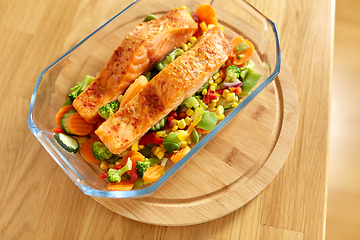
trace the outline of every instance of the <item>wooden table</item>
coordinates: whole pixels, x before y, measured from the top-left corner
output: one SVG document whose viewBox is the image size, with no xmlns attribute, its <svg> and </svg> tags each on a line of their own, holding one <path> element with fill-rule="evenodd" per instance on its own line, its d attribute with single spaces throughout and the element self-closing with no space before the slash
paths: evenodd
<svg viewBox="0 0 360 240">
<path fill-rule="evenodd" d="M 262 193 L 242 208 L 222 218 L 206 223 L 191 226 L 177 227 L 160 227 L 137 222 L 122 217 L 103 207 L 78 189 L 52 159 L 28 129 L 27 118 L 31 94 L 37 77 L 42 70 L 69 49 L 77 42 L 118 12 L 126 5 L 118 0 L 97 1 L 83 0 L 79 1 L 41 0 L 3 0 L 0 4 L 0 30 L 1 102 L 0 106 L 1 118 L 1 152 L 0 169 L 2 184 L 0 191 L 1 200 L 0 239 L 174 239 L 274 239 L 279 240 L 324 239 L 325 228 L 330 114 L 331 79 L 334 15 L 334 1 L 322 0 L 317 1 L 255 0 L 248 1 L 277 24 L 280 35 L 282 52 L 292 71 L 298 91 L 299 101 L 299 123 L 296 139 L 290 154 L 283 168 L 274 180 Z"/>
</svg>

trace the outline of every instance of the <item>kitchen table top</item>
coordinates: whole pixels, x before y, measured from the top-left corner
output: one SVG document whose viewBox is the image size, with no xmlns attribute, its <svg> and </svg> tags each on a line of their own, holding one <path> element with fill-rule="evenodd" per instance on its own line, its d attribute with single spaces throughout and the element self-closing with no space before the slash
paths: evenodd
<svg viewBox="0 0 360 240">
<path fill-rule="evenodd" d="M 251 0 L 248 1 L 278 25 L 282 54 L 290 67 L 297 88 L 299 108 L 298 128 L 294 143 L 285 164 L 273 181 L 260 194 L 247 204 L 234 212 L 215 220 L 197 225 L 174 227 L 158 226 L 137 222 L 121 216 L 109 210 L 81 192 L 73 183 L 30 132 L 27 123 L 31 95 L 37 78 L 40 72 L 87 35 L 125 7 L 125 2 L 116 0 L 100 1 L 83 0 L 79 1 L 61 0 L 3 0 L 0 5 L 0 75 L 1 146 L 0 172 L 3 184 L 0 190 L 1 201 L 0 234 L 1 239 L 212 239 L 274 239 L 279 240 L 324 239 L 325 232 L 330 115 L 333 37 L 335 1 L 321 0 L 317 1 Z"/>
</svg>

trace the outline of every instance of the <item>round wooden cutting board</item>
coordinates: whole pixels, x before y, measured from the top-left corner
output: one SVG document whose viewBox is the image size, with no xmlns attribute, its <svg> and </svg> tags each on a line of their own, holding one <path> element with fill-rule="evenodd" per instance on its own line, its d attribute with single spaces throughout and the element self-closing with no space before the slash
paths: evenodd
<svg viewBox="0 0 360 240">
<path fill-rule="evenodd" d="M 151 224 L 172 226 L 177 225 L 187 225 L 196 224 L 216 219 L 237 210 L 255 197 L 272 181 L 284 164 L 292 146 L 296 133 L 298 117 L 298 101 L 295 83 L 287 63 L 282 58 L 282 68 L 279 76 L 256 97 L 218 134 L 156 192 L 146 198 L 130 199 L 120 199 L 94 198 L 98 202 L 109 209 L 125 217 L 138 221 Z"/>
</svg>

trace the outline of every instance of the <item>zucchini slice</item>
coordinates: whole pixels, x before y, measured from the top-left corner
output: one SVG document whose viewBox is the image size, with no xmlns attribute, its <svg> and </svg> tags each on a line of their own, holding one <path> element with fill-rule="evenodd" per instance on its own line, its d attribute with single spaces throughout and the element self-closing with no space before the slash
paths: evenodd
<svg viewBox="0 0 360 240">
<path fill-rule="evenodd" d="M 74 138 L 70 136 L 66 135 L 62 133 L 57 133 L 59 134 L 55 134 L 54 137 L 56 141 L 62 148 L 71 153 L 77 153 L 79 149 L 79 145 L 78 141 Z"/>
<path fill-rule="evenodd" d="M 228 110 L 232 108 L 233 108 L 233 104 L 234 102 L 238 102 L 238 100 L 235 100 L 231 102 L 228 102 L 224 97 L 220 97 L 219 101 L 217 102 L 217 106 L 222 105 L 224 108 L 224 110 Z"/>
<path fill-rule="evenodd" d="M 71 135 L 76 135 L 72 133 L 71 133 L 67 126 L 67 123 L 70 116 L 76 113 L 77 113 L 77 111 L 73 109 L 70 110 L 64 114 L 60 122 L 61 127 L 64 131 L 66 134 Z"/>
</svg>

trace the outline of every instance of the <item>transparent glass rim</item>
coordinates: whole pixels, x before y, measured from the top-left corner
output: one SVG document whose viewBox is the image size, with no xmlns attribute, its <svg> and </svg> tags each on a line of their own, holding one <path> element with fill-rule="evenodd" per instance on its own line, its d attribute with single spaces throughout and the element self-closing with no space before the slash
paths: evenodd
<svg viewBox="0 0 360 240">
<path fill-rule="evenodd" d="M 80 189 L 85 194 L 90 196 L 108 198 L 125 198 L 144 197 L 154 192 L 162 185 L 193 156 L 236 115 L 255 97 L 279 75 L 281 66 L 281 58 L 280 43 L 276 24 L 245 0 L 241 0 L 246 4 L 263 16 L 266 21 L 270 24 L 275 38 L 276 56 L 276 63 L 273 71 L 267 79 L 262 83 L 249 95 L 245 98 L 241 104 L 228 114 L 226 118 L 221 121 L 216 127 L 201 140 L 201 144 L 196 144 L 187 155 L 178 162 L 171 168 L 157 181 L 148 187 L 142 189 L 127 191 L 107 191 L 95 189 L 87 185 L 82 185 L 83 178 L 73 167 L 63 155 L 57 151 L 58 156 L 65 162 L 73 174 L 71 175 L 63 165 L 59 164 L 60 166 Z M 35 87 L 31 97 L 28 120 L 28 127 L 34 135 L 53 158 L 56 159 L 56 156 L 49 150 L 51 150 L 40 137 L 42 130 L 39 129 L 35 123 L 33 117 L 33 113 L 37 90 L 45 73 L 60 61 L 70 54 L 87 40 L 100 30 L 109 24 L 127 10 L 142 0 L 134 0 L 134 1 L 82 40 L 47 67 L 40 73 L 35 85 Z M 48 144 L 52 145 L 52 143 L 48 140 Z M 73 176 L 74 175 L 78 178 L 76 180 Z"/>
</svg>

